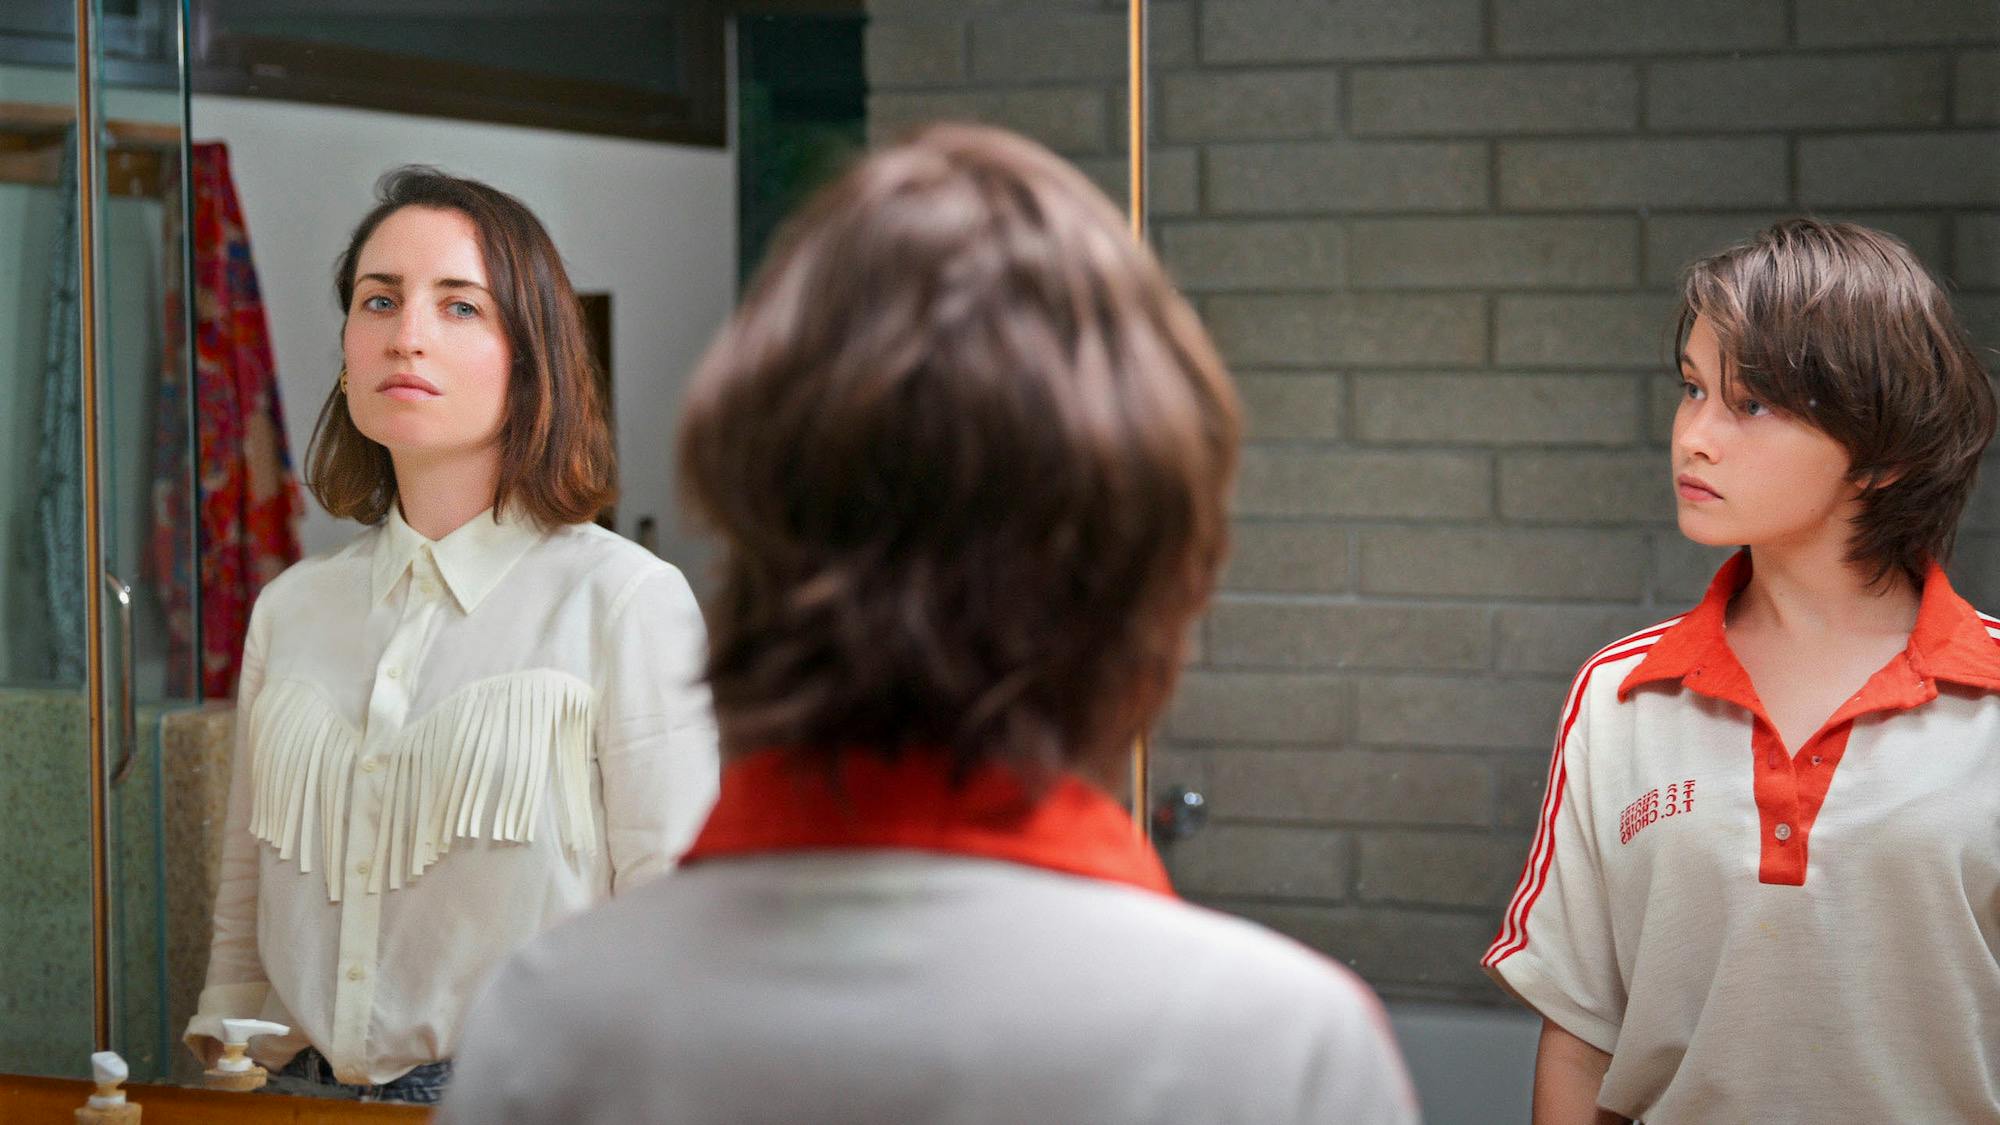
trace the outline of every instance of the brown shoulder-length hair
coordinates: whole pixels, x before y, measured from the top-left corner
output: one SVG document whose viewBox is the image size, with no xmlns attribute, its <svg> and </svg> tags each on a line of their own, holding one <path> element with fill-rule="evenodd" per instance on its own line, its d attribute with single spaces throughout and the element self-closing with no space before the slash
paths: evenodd
<svg viewBox="0 0 2000 1125">
<path fill-rule="evenodd" d="M 1226 502 L 1239 450 L 1239 408 L 1227 373 L 1198 320 L 1115 209 L 1078 171 L 1035 143 L 989 127 L 937 126 L 863 160 L 804 207 L 694 375 L 680 428 L 679 477 L 691 510 L 721 533 L 719 591 L 712 604 L 708 679 L 730 752 L 777 744 L 824 753 L 861 745 L 891 754 L 910 747 L 949 751 L 959 767 L 997 759 L 1033 778 L 1122 745 L 1164 705 L 1180 664 L 1186 629 L 1207 598 L 1226 542 Z"/>
<path fill-rule="evenodd" d="M 1685 273 L 1676 336 L 1677 357 L 1697 317 L 1708 319 L 1720 343 L 1725 380 L 1740 380 L 1743 394 L 1807 422 L 1841 443 L 1851 458 L 1850 480 L 1865 486 L 1847 557 L 1880 581 L 1898 568 L 1920 584 L 1929 562 L 1947 560 L 1984 451 L 1994 434 L 1997 407 L 1991 382 L 1944 292 L 1905 244 L 1888 234 L 1858 225 L 1799 218 L 1777 222 L 1748 241 L 1691 265 Z"/>
<path fill-rule="evenodd" d="M 500 438 L 501 468 L 493 502 L 496 515 L 510 505 L 544 527 L 588 522 L 617 497 L 614 450 L 580 305 L 556 248 L 539 220 L 517 199 L 488 185 L 421 166 L 405 166 L 386 173 L 377 184 L 377 204 L 360 222 L 336 265 L 336 295 L 344 318 L 351 313 L 359 255 L 371 235 L 386 217 L 408 206 L 456 211 L 472 222 L 513 359 Z M 399 493 L 389 450 L 360 433 L 349 412 L 346 396 L 336 383 L 321 409 L 309 447 L 306 480 L 314 496 L 331 514 L 373 524 L 385 518 Z"/>
</svg>

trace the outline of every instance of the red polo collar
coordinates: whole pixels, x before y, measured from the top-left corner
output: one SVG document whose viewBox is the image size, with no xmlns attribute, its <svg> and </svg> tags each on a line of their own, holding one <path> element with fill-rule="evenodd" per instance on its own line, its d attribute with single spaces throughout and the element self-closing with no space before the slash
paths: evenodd
<svg viewBox="0 0 2000 1125">
<path fill-rule="evenodd" d="M 995 859 L 1135 886 L 1167 895 L 1173 894 L 1160 858 L 1138 833 L 1127 811 L 1109 796 L 1073 775 L 1064 774 L 1036 798 L 1013 774 L 1000 766 L 981 767 L 956 784 L 943 754 L 908 750 L 892 760 L 872 750 L 844 751 L 833 773 L 784 749 L 765 749 L 737 758 L 723 770 L 719 800 L 683 863 L 776 852 L 875 849 L 915 850 Z"/>
<path fill-rule="evenodd" d="M 1922 587 L 1919 615 L 1905 650 L 1877 672 L 1857 695 L 1829 720 L 1828 727 L 1864 713 L 1911 708 L 1937 697 L 1935 681 L 1941 680 L 1986 691 L 2000 691 L 2000 650 L 1978 613 L 1953 590 L 1941 567 L 1931 562 Z M 1748 675 L 1727 643 L 1724 624 L 1730 600 L 1748 583 L 1752 573 L 1751 553 L 1741 550 L 1720 568 L 1699 605 L 1658 639 L 1645 658 L 1622 682 L 1617 692 L 1621 701 L 1642 686 L 1672 680 L 1700 693 L 1744 707 L 1762 716 L 1762 709 Z"/>
<path fill-rule="evenodd" d="M 1751 558 L 1747 551 L 1736 554 L 1717 574 L 1701 603 L 1660 637 L 1618 689 L 1621 701 L 1643 686 L 1668 682 L 1745 709 L 1752 716 L 1749 771 L 1758 816 L 1759 882 L 1803 887 L 1810 871 L 1810 842 L 1816 821 L 1847 748 L 1854 720 L 1866 714 L 1907 710 L 1936 699 L 1940 680 L 1984 691 L 2000 691 L 2000 651 L 1979 615 L 1952 590 L 1941 568 L 1932 563 L 1925 576 L 1917 621 L 1905 648 L 1882 667 L 1801 746 L 1786 747 L 1767 715 L 1748 675 L 1725 640 L 1727 605 L 1752 576 Z"/>
</svg>

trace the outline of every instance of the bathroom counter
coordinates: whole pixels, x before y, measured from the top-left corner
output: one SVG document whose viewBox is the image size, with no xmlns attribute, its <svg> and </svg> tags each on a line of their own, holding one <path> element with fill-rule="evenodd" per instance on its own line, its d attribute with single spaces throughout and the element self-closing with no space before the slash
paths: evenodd
<svg viewBox="0 0 2000 1125">
<path fill-rule="evenodd" d="M 352 1123 L 420 1122 L 429 1118 L 427 1107 L 325 1100 L 258 1093 L 245 1094 L 143 1084 L 125 1086 L 129 1099 L 143 1107 L 143 1125 L 346 1125 Z M 95 1087 L 88 1081 L 0 1075 L 0 1125 L 70 1122 L 75 1109 L 83 1105 Z"/>
</svg>

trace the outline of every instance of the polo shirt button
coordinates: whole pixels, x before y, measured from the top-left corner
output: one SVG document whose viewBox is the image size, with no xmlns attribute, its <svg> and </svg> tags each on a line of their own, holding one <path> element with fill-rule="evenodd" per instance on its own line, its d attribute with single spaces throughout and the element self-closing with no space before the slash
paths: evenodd
<svg viewBox="0 0 2000 1125">
<path fill-rule="evenodd" d="M 362 876 L 366 876 L 370 873 L 372 865 L 369 860 L 362 860 L 355 865 L 355 874 Z"/>
<path fill-rule="evenodd" d="M 1767 763 L 1770 768 L 1775 769 L 1780 767 L 1781 763 L 1781 755 L 1776 751 L 1772 751 L 1767 756 Z"/>
<path fill-rule="evenodd" d="M 378 771 L 382 766 L 382 759 L 378 756 L 371 756 L 363 761 L 362 766 L 363 771 L 367 773 L 373 773 Z"/>
<path fill-rule="evenodd" d="M 355 966 L 349 970 L 347 975 L 349 980 L 358 982 L 364 979 L 366 975 L 365 970 L 359 966 Z"/>
<path fill-rule="evenodd" d="M 401 672 L 400 668 L 395 667 L 391 667 L 385 670 L 386 677 L 391 680 L 395 680 L 400 678 Z"/>
<path fill-rule="evenodd" d="M 1781 823 L 1774 828 L 1774 837 L 1781 842 L 1789 840 L 1792 834 L 1792 829 L 1789 824 Z"/>
<path fill-rule="evenodd" d="M 1815 755 L 1810 758 L 1812 764 L 1816 766 L 1822 763 L 1822 757 L 1819 755 Z"/>
</svg>

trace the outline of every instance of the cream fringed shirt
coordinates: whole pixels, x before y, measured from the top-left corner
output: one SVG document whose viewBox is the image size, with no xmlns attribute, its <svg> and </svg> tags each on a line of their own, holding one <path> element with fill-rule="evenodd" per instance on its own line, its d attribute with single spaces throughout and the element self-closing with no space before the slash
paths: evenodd
<svg viewBox="0 0 2000 1125">
<path fill-rule="evenodd" d="M 463 1013 L 491 966 L 550 923 L 674 866 L 715 800 L 718 769 L 714 720 L 699 674 L 706 641 L 700 614 L 681 572 L 633 544 L 587 523 L 544 532 L 527 522 L 482 515 L 437 543 L 425 540 L 396 513 L 342 551 L 297 564 L 265 588 L 252 613 L 239 688 L 236 747 L 207 982 L 187 1038 L 219 1037 L 221 1017 L 264 1017 L 293 1027 L 291 1037 L 257 1040 L 252 1055 L 270 1067 L 311 1043 L 324 1052 L 342 1082 L 379 1083 L 455 1053 Z"/>
</svg>

